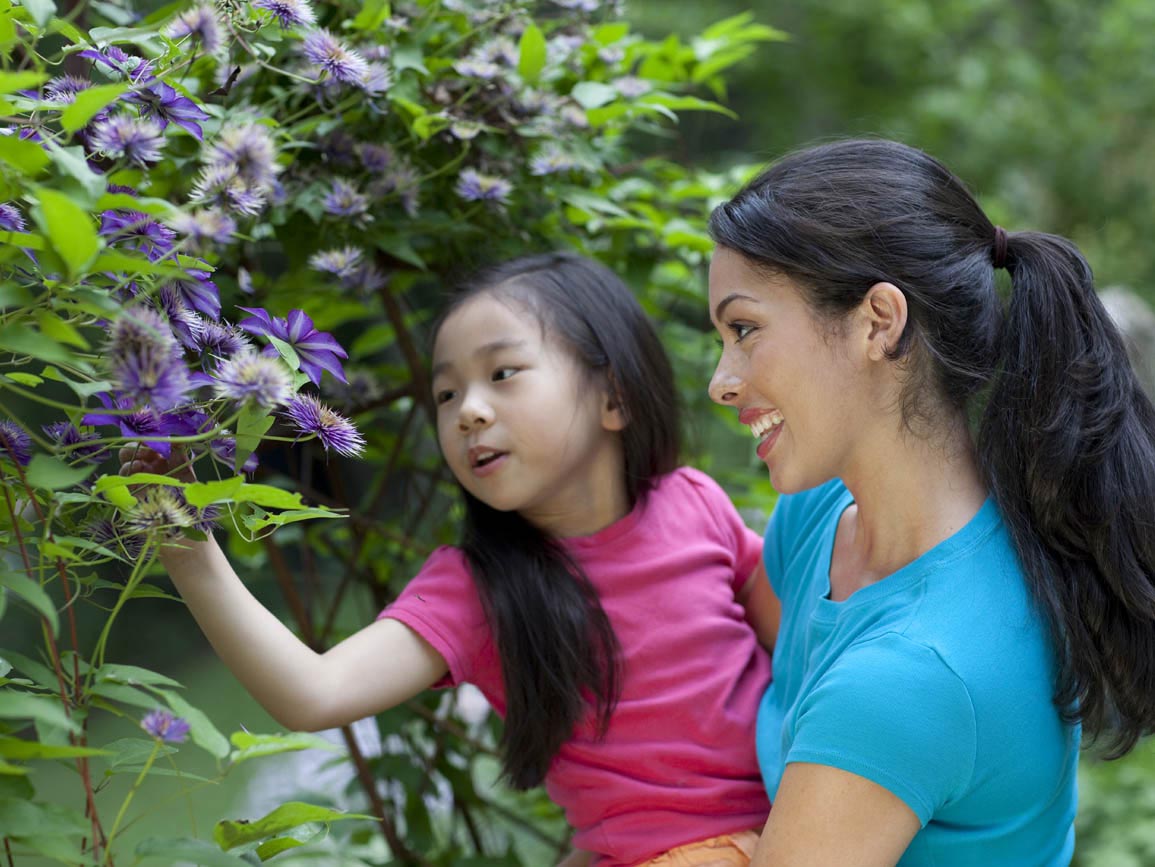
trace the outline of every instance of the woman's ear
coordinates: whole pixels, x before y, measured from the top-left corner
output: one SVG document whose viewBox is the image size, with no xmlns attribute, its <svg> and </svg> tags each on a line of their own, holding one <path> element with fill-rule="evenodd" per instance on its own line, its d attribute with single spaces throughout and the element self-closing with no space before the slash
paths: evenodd
<svg viewBox="0 0 1155 867">
<path fill-rule="evenodd" d="M 887 282 L 880 282 L 873 285 L 864 296 L 858 311 L 862 325 L 860 330 L 867 359 L 873 361 L 885 360 L 898 344 L 907 324 L 909 312 L 905 294 L 896 286 Z"/>
<path fill-rule="evenodd" d="M 607 377 L 605 394 L 603 398 L 602 419 L 603 428 L 608 431 L 621 431 L 627 426 L 628 420 L 620 399 L 616 382 L 611 373 Z"/>
</svg>

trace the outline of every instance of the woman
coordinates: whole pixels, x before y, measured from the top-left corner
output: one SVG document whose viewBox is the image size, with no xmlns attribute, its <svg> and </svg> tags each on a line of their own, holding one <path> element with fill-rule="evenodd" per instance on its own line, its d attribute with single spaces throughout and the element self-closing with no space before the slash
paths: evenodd
<svg viewBox="0 0 1155 867">
<path fill-rule="evenodd" d="M 710 309 L 724 348 L 709 390 L 715 402 L 738 409 L 781 496 L 766 535 L 766 569 L 783 606 L 772 684 L 762 700 L 758 724 L 759 759 L 774 806 L 755 854 L 754 865 L 1060 865 L 1072 859 L 1079 732 L 1102 738 L 1115 757 L 1129 750 L 1155 723 L 1155 415 L 1130 367 L 1120 338 L 1094 292 L 1089 266 L 1070 241 L 1034 232 L 1008 233 L 991 223 L 959 180 L 933 158 L 899 143 L 858 139 L 796 152 L 762 173 L 710 217 L 717 248 L 710 269 Z M 996 291 L 996 270 L 1010 272 L 1009 300 Z"/>
</svg>

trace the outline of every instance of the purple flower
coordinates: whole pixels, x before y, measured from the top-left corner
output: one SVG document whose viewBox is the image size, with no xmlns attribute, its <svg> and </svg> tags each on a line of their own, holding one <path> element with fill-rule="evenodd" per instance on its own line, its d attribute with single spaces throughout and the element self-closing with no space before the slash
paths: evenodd
<svg viewBox="0 0 1155 867">
<path fill-rule="evenodd" d="M 133 401 L 126 397 L 111 398 L 108 394 L 101 392 L 97 397 L 109 412 L 95 412 L 86 414 L 82 419 L 83 424 L 118 426 L 123 437 L 142 442 L 166 458 L 171 455 L 171 444 L 156 437 L 189 436 L 198 433 L 196 425 L 190 423 L 187 417 L 178 413 L 162 413 L 148 407 L 135 411 Z"/>
<path fill-rule="evenodd" d="M 305 25 L 310 26 L 314 24 L 316 19 L 314 11 L 306 0 L 254 0 L 252 6 L 269 11 L 279 22 L 282 29 Z"/>
<path fill-rule="evenodd" d="M 167 539 L 176 537 L 179 528 L 191 526 L 194 521 L 186 502 L 177 489 L 162 486 L 148 487 L 124 518 L 125 529 L 133 534 L 154 535 Z"/>
<path fill-rule="evenodd" d="M 92 541 L 114 552 L 119 548 L 129 561 L 135 561 L 141 554 L 144 544 L 144 540 L 141 536 L 127 534 L 124 528 L 108 518 L 102 518 L 90 523 L 85 529 L 86 534 Z"/>
<path fill-rule="evenodd" d="M 374 173 L 381 173 L 387 170 L 396 160 L 396 156 L 392 148 L 386 145 L 380 145 L 368 143 L 358 145 L 358 152 L 363 167 L 368 171 Z"/>
<path fill-rule="evenodd" d="M 15 205 L 8 203 L 2 203 L 0 206 L 0 229 L 12 232 L 25 232 L 27 228 L 26 223 L 22 215 Z"/>
<path fill-rule="evenodd" d="M 26 466 L 31 462 L 32 442 L 30 436 L 17 423 L 6 420 L 0 420 L 0 455 L 5 455 L 22 466 Z"/>
<path fill-rule="evenodd" d="M 127 54 L 117 46 L 108 46 L 103 52 L 95 49 L 90 49 L 80 52 L 78 56 L 94 60 L 99 68 L 105 73 L 116 72 L 125 75 L 134 83 L 140 83 L 152 80 L 153 76 L 150 63 L 139 57 Z"/>
<path fill-rule="evenodd" d="M 179 126 L 199 140 L 203 140 L 203 132 L 198 122 L 208 119 L 209 115 L 202 110 L 194 101 L 181 94 L 173 87 L 162 81 L 158 81 L 151 85 L 138 91 L 128 98 L 141 106 L 142 116 L 154 118 L 162 131 L 171 122 Z"/>
<path fill-rule="evenodd" d="M 506 204 L 513 187 L 509 181 L 499 177 L 483 175 L 470 168 L 461 172 L 456 188 L 457 194 L 466 201 L 490 201 Z"/>
<path fill-rule="evenodd" d="M 273 185 L 279 170 L 276 164 L 276 149 L 267 127 L 254 123 L 243 123 L 224 127 L 209 151 L 206 161 L 209 166 L 232 169 L 239 178 L 251 187 L 255 187 L 264 192 L 268 191 Z"/>
<path fill-rule="evenodd" d="M 454 63 L 454 70 L 464 77 L 485 80 L 492 80 L 502 74 L 502 69 L 497 64 L 490 61 L 478 58 L 466 58 Z"/>
<path fill-rule="evenodd" d="M 75 101 L 76 94 L 93 86 L 90 80 L 71 75 L 64 75 L 53 78 L 45 84 L 43 97 L 45 101 L 63 104 L 71 103 Z"/>
<path fill-rule="evenodd" d="M 288 370 L 280 359 L 249 350 L 240 352 L 222 361 L 213 372 L 215 395 L 241 403 L 250 402 L 261 407 L 270 408 L 285 403 L 291 395 L 291 384 Z"/>
<path fill-rule="evenodd" d="M 90 140 L 93 149 L 102 152 L 115 159 L 123 158 L 129 162 L 143 167 L 161 159 L 164 140 L 161 128 L 155 121 L 147 118 L 137 118 L 126 115 L 116 115 L 95 125 Z"/>
<path fill-rule="evenodd" d="M 174 716 L 170 711 L 159 709 L 148 713 L 141 721 L 141 727 L 150 735 L 166 743 L 183 743 L 187 739 L 190 729 L 189 723 L 182 718 Z"/>
<path fill-rule="evenodd" d="M 530 173 L 536 176 L 541 176 L 568 171 L 578 168 L 578 162 L 555 145 L 548 145 L 543 148 L 530 160 Z"/>
<path fill-rule="evenodd" d="M 211 440 L 210 445 L 210 452 L 215 459 L 231 469 L 235 465 L 236 445 L 235 438 L 230 436 Z M 253 473 L 259 464 L 259 459 L 254 451 L 246 460 L 240 469 L 246 473 Z"/>
<path fill-rule="evenodd" d="M 215 54 L 222 44 L 220 25 L 211 5 L 199 5 L 178 14 L 166 29 L 166 35 L 173 40 L 179 40 L 189 36 L 199 40 L 204 51 L 209 54 Z"/>
<path fill-rule="evenodd" d="M 359 85 L 365 80 L 368 73 L 367 63 L 360 54 L 346 46 L 324 27 L 310 32 L 303 42 L 302 50 L 307 60 L 319 67 L 321 75 L 328 75 L 342 83 Z"/>
<path fill-rule="evenodd" d="M 282 415 L 303 434 L 315 436 L 319 439 L 326 450 L 332 449 L 342 455 L 351 456 L 359 455 L 364 450 L 365 440 L 350 421 L 321 403 L 316 397 L 306 394 L 299 394 L 290 401 Z"/>
<path fill-rule="evenodd" d="M 162 287 L 157 296 L 156 301 L 168 320 L 174 334 L 182 346 L 192 350 L 197 347 L 199 335 L 203 328 L 204 320 L 195 312 L 187 306 L 177 290 L 170 285 Z"/>
<path fill-rule="evenodd" d="M 112 242 L 129 249 L 145 252 L 149 260 L 155 262 L 171 253 L 176 236 L 173 231 L 147 214 L 138 211 L 124 210 L 112 210 L 102 212 L 100 234 L 109 237 Z"/>
<path fill-rule="evenodd" d="M 220 209 L 213 206 L 190 213 L 182 212 L 172 218 L 171 223 L 173 228 L 187 236 L 191 247 L 204 250 L 211 243 L 224 245 L 230 243 L 237 229 L 236 220 Z"/>
<path fill-rule="evenodd" d="M 207 203 L 224 206 L 246 216 L 257 216 L 266 205 L 266 196 L 260 188 L 250 185 L 238 175 L 234 165 L 210 165 L 204 169 L 196 181 L 190 193 L 190 200 L 197 203 Z"/>
<path fill-rule="evenodd" d="M 621 95 L 627 98 L 635 98 L 649 92 L 652 88 L 651 83 L 645 79 L 635 76 L 622 76 L 611 82 Z"/>
<path fill-rule="evenodd" d="M 165 285 L 173 290 L 184 304 L 213 319 L 220 318 L 221 305 L 218 287 L 210 278 L 211 271 L 194 268 L 185 268 L 188 278 L 173 279 Z"/>
<path fill-rule="evenodd" d="M 171 328 L 162 316 L 151 308 L 138 307 L 122 314 L 112 326 L 111 337 L 107 352 L 113 376 L 124 398 L 131 400 L 134 407 L 147 405 L 157 410 L 167 410 L 184 402 L 191 387 L 186 366 Z"/>
<path fill-rule="evenodd" d="M 84 462 L 95 464 L 101 463 L 108 455 L 108 449 L 102 444 L 93 444 L 92 441 L 101 439 L 100 435 L 92 432 L 82 432 L 69 422 L 59 421 L 42 427 L 45 433 L 57 446 L 67 459 L 78 459 Z"/>
<path fill-rule="evenodd" d="M 107 354 L 114 360 L 126 354 L 146 350 L 172 354 L 178 351 L 177 343 L 168 324 L 162 315 L 149 307 L 137 306 L 122 313 L 112 325 L 109 332 L 110 340 Z"/>
<path fill-rule="evenodd" d="M 300 309 L 291 310 L 286 318 L 272 317 L 264 309 L 240 307 L 240 309 L 253 315 L 237 324 L 240 328 L 250 333 L 275 337 L 289 344 L 297 354 L 301 369 L 313 383 L 319 385 L 323 370 L 327 370 L 340 381 L 347 381 L 339 358 L 348 358 L 347 353 L 330 334 L 317 331 L 311 319 Z M 272 347 L 267 347 L 265 351 L 275 353 Z"/>
<path fill-rule="evenodd" d="M 312 268 L 323 273 L 328 273 L 339 278 L 343 281 L 352 278 L 358 271 L 362 264 L 363 252 L 357 247 L 347 246 L 342 249 L 329 250 L 316 253 L 310 257 L 309 263 Z"/>
<path fill-rule="evenodd" d="M 195 349 L 202 354 L 214 358 L 223 359 L 252 347 L 247 338 L 237 327 L 226 323 L 208 322 L 203 322 L 200 331 L 196 337 L 196 344 Z"/>
<path fill-rule="evenodd" d="M 420 176 L 416 169 L 407 163 L 399 163 L 393 166 L 369 186 L 369 193 L 376 198 L 382 198 L 392 194 L 398 196 L 407 215 L 413 218 L 417 214 L 419 207 L 420 185 Z"/>
<path fill-rule="evenodd" d="M 359 86 L 371 96 L 375 96 L 383 94 L 389 90 L 392 84 L 392 74 L 390 70 L 385 64 L 374 62 L 368 64 L 366 73 L 363 79 L 359 82 Z"/>
<path fill-rule="evenodd" d="M 368 197 L 359 192 L 351 182 L 342 178 L 335 178 L 329 191 L 323 199 L 323 208 L 329 214 L 342 217 L 358 217 L 367 213 L 369 205 Z"/>
</svg>

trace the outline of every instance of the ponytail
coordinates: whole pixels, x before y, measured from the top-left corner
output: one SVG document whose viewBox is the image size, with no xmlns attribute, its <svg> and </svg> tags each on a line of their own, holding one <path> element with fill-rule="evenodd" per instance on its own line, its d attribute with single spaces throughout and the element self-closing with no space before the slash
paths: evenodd
<svg viewBox="0 0 1155 867">
<path fill-rule="evenodd" d="M 1129 362 L 1121 336 L 1094 291 L 1091 268 L 1073 244 L 1057 236 L 1026 232 L 1008 237 L 1004 260 L 1013 280 L 1009 307 L 1002 327 L 1001 352 L 980 427 L 977 446 L 987 482 L 1015 542 L 1034 598 L 1048 625 L 1059 658 L 1055 700 L 1067 721 L 1081 720 L 1089 735 L 1102 739 L 1109 758 L 1121 756 L 1155 728 L 1155 412 Z"/>
</svg>

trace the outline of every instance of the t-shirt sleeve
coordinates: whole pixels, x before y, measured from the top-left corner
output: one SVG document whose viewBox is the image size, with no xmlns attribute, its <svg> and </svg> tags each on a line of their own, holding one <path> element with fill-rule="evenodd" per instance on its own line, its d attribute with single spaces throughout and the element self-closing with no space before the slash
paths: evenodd
<svg viewBox="0 0 1155 867">
<path fill-rule="evenodd" d="M 800 704 L 785 762 L 807 762 L 838 768 L 863 777 L 887 789 L 907 804 L 924 826 L 934 814 L 968 789 L 974 770 L 977 744 L 974 708 L 964 683 L 933 649 L 892 633 L 848 650 L 820 680 Z"/>
<path fill-rule="evenodd" d="M 704 510 L 717 528 L 726 549 L 733 552 L 734 571 L 733 590 L 737 594 L 751 577 L 762 555 L 762 537 L 745 524 L 730 498 L 715 480 L 700 471 L 689 468 L 682 469 L 703 502 Z"/>
<path fill-rule="evenodd" d="M 460 549 L 443 547 L 436 550 L 396 599 L 379 614 L 377 619 L 388 617 L 402 622 L 428 642 L 446 661 L 449 674 L 433 686 L 440 688 L 473 681 L 473 666 L 490 635 L 484 611 L 465 558 Z"/>
</svg>

